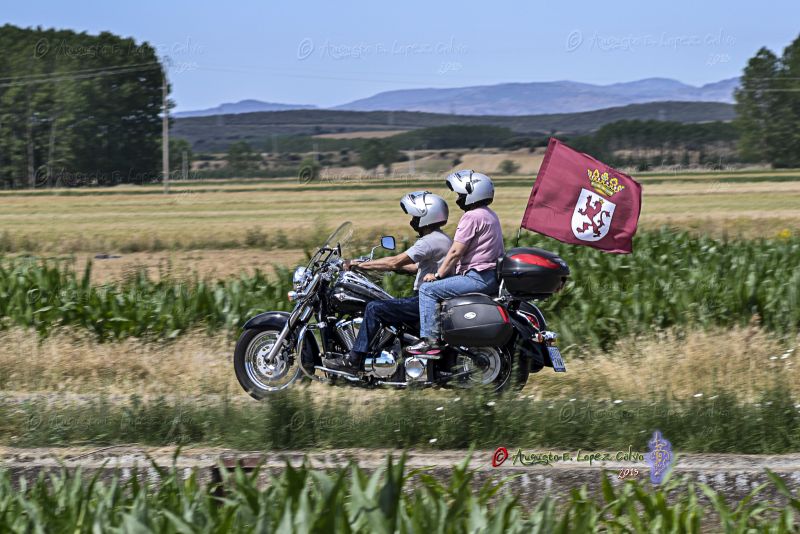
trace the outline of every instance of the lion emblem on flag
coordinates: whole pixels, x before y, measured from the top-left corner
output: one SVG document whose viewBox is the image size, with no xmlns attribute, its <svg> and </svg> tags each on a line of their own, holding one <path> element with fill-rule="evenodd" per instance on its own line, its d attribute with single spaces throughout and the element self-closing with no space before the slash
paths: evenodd
<svg viewBox="0 0 800 534">
<path fill-rule="evenodd" d="M 616 205 L 598 194 L 586 189 L 582 188 L 574 210 L 571 221 L 573 234 L 579 239 L 585 241 L 598 241 L 607 235 Z"/>
</svg>

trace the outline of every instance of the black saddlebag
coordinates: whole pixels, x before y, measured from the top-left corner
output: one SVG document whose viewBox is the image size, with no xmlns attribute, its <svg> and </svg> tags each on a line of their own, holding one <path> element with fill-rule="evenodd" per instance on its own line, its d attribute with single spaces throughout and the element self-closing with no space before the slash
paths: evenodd
<svg viewBox="0 0 800 534">
<path fill-rule="evenodd" d="M 507 312 L 504 307 L 498 304 L 485 294 L 473 293 L 447 299 L 441 305 L 441 315 L 442 337 L 447 344 L 466 347 L 502 346 L 507 342 L 513 331 Z"/>
</svg>

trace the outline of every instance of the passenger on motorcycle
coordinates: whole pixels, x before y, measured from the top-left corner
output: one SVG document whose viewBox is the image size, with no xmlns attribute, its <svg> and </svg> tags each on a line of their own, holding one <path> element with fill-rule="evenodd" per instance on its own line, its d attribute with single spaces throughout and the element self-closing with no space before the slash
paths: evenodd
<svg viewBox="0 0 800 534">
<path fill-rule="evenodd" d="M 497 292 L 498 286 L 495 275 L 496 262 L 504 253 L 504 244 L 500 222 L 496 213 L 488 207 L 494 196 L 494 187 L 490 177 L 470 170 L 461 170 L 448 176 L 446 180 L 448 188 L 458 194 L 457 205 L 465 212 L 459 221 L 452 246 L 435 273 L 425 275 L 419 293 L 420 333 L 422 341 L 408 348 L 409 352 L 415 354 L 438 354 L 440 350 L 440 336 L 437 303 L 445 299 L 472 292 L 491 294 Z"/>
<path fill-rule="evenodd" d="M 344 265 L 348 270 L 356 265 L 358 269 L 381 271 L 399 271 L 416 274 L 414 289 L 417 292 L 425 276 L 436 272 L 437 267 L 452 245 L 452 241 L 440 228 L 447 223 L 449 212 L 447 204 L 443 198 L 427 191 L 411 192 L 402 198 L 400 205 L 405 213 L 412 216 L 410 224 L 420 237 L 407 251 L 397 255 L 359 263 L 349 262 Z M 347 356 L 326 361 L 326 367 L 353 373 L 361 370 L 365 357 L 372 351 L 371 343 L 384 325 L 415 323 L 419 320 L 419 297 L 413 297 L 374 301 L 367 304 L 358 335 L 351 351 Z"/>
</svg>

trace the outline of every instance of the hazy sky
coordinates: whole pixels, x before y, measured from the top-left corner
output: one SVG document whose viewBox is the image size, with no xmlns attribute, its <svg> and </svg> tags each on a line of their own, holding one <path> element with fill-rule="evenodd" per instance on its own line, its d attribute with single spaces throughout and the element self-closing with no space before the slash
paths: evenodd
<svg viewBox="0 0 800 534">
<path fill-rule="evenodd" d="M 683 0 L 656 3 L 643 1 L 545 2 L 405 0 L 401 2 L 297 1 L 278 2 L 234 0 L 219 3 L 156 0 L 85 2 L 40 1 L 6 2 L 0 15 L 0 23 L 63 28 L 94 33 L 105 30 L 147 41 L 172 58 L 170 74 L 177 111 L 203 108 L 247 98 L 269 101 L 332 106 L 388 90 L 421 87 L 449 87 L 515 82 L 570 80 L 604 84 L 653 77 L 667 77 L 698 85 L 739 75 L 747 59 L 763 45 L 779 52 L 800 33 L 800 0 L 762 2 Z"/>
</svg>

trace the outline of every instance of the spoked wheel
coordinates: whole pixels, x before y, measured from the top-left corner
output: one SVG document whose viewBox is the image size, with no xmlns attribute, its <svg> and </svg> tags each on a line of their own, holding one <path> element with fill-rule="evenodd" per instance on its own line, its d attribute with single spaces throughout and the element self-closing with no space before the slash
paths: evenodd
<svg viewBox="0 0 800 534">
<path fill-rule="evenodd" d="M 237 342 L 234 355 L 234 366 L 237 379 L 244 390 L 254 398 L 260 400 L 270 393 L 284 389 L 291 385 L 298 377 L 301 371 L 299 358 L 290 350 L 287 341 L 274 358 L 269 358 L 269 354 L 280 334 L 280 330 L 274 329 L 266 330 L 245 330 Z"/>
<path fill-rule="evenodd" d="M 458 386 L 467 388 L 480 387 L 490 388 L 494 391 L 501 391 L 508 385 L 511 372 L 511 358 L 505 351 L 496 347 L 479 347 L 469 349 L 473 356 L 458 354 L 456 358 L 456 365 L 454 369 L 455 373 L 470 372 L 472 373 L 457 382 Z"/>
</svg>

